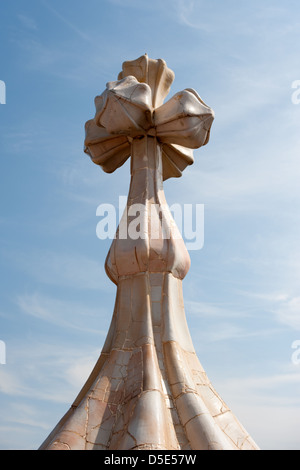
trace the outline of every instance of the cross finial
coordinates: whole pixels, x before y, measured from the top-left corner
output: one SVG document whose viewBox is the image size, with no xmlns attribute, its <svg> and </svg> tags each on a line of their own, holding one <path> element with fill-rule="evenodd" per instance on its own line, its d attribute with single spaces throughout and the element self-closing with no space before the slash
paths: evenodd
<svg viewBox="0 0 300 470">
<path fill-rule="evenodd" d="M 132 139 L 145 135 L 155 136 L 162 145 L 163 171 L 163 179 L 181 176 L 183 170 L 194 162 L 192 149 L 198 148 L 208 143 L 211 125 L 215 115 L 195 91 L 189 88 L 175 94 L 170 100 L 163 104 L 175 76 L 162 59 L 149 59 L 146 54 L 135 60 L 124 62 L 117 81 L 109 82 L 105 91 L 95 99 L 96 113 L 94 118 L 86 123 L 85 152 L 108 173 L 113 172 L 127 160 L 131 153 L 131 145 Z"/>
</svg>

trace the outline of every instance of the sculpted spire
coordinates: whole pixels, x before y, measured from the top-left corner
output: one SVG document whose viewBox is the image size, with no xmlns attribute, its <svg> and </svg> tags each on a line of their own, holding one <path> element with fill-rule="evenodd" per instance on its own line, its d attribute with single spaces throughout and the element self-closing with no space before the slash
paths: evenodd
<svg viewBox="0 0 300 470">
<path fill-rule="evenodd" d="M 257 449 L 256 445 L 214 389 L 196 355 L 186 320 L 182 290 L 182 282 L 189 269 L 191 259 L 165 200 L 162 182 L 171 177 L 179 177 L 187 166 L 193 163 L 193 150 L 208 143 L 214 114 L 194 90 L 187 88 L 164 102 L 174 78 L 174 74 L 162 59 L 154 60 L 145 55 L 136 60 L 125 62 L 117 81 L 108 82 L 105 91 L 95 99 L 96 115 L 86 123 L 85 152 L 108 173 L 114 172 L 131 156 L 131 180 L 126 209 L 106 259 L 105 268 L 109 277 L 117 286 L 115 306 L 109 331 L 98 362 L 72 406 L 43 444 L 40 449 L 67 450 L 180 450 L 238 450 Z M 129 229 L 138 209 L 139 231 L 132 234 Z"/>
</svg>

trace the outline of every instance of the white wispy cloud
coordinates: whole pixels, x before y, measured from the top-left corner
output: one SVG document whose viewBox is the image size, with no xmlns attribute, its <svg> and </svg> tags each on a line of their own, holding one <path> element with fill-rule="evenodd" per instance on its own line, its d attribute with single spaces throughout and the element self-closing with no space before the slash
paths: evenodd
<svg viewBox="0 0 300 470">
<path fill-rule="evenodd" d="M 300 329 L 300 302 L 299 289 L 295 287 L 292 283 L 289 287 L 285 286 L 287 289 L 286 293 L 282 291 L 264 292 L 249 292 L 241 291 L 240 293 L 246 298 L 250 299 L 266 311 L 272 313 L 273 320 L 294 330 L 299 331 Z M 282 273 L 284 278 L 287 274 Z"/>
<path fill-rule="evenodd" d="M 263 375 L 247 373 L 239 377 L 221 378 L 219 386 L 221 386 L 225 395 L 230 391 L 230 395 L 253 404 L 262 405 L 267 400 L 271 406 L 277 404 L 281 406 L 300 405 L 300 396 L 295 396 L 291 397 L 291 388 L 295 387 L 299 388 L 300 382 L 299 367 L 286 363 L 279 363 L 276 368 L 276 372 L 270 372 Z M 276 395 L 271 393 L 276 391 Z"/>
<path fill-rule="evenodd" d="M 236 311 L 237 305 L 228 305 L 223 302 L 212 302 L 194 301 L 186 299 L 185 302 L 186 310 L 192 315 L 201 317 L 218 318 L 240 318 L 244 317 L 248 315 L 245 311 L 241 305 L 242 310 Z"/>
<path fill-rule="evenodd" d="M 175 3 L 179 22 L 191 28 L 201 30 L 207 32 L 212 30 L 211 24 L 205 23 L 201 17 L 201 8 L 203 8 L 203 3 L 201 0 L 197 0 L 197 3 L 193 0 L 176 0 Z M 197 8 L 200 9 L 200 15 L 198 10 L 197 12 Z"/>
<path fill-rule="evenodd" d="M 58 326 L 69 329 L 76 329 L 82 331 L 90 332 L 98 334 L 105 334 L 105 332 L 92 327 L 92 324 L 96 325 L 98 319 L 106 313 L 100 308 L 92 308 L 74 301 L 67 301 L 54 298 L 36 293 L 31 294 L 24 294 L 17 297 L 16 302 L 21 311 L 40 320 L 45 321 Z M 87 322 L 87 318 L 89 318 L 89 322 Z"/>
<path fill-rule="evenodd" d="M 38 28 L 36 22 L 34 18 L 28 15 L 23 13 L 19 13 L 17 16 L 23 26 L 28 29 L 32 31 L 36 31 Z"/>
<path fill-rule="evenodd" d="M 295 297 L 288 297 L 285 299 L 278 302 L 276 307 L 273 311 L 278 321 L 283 324 L 286 325 L 295 330 L 300 331 L 300 296 Z"/>
<path fill-rule="evenodd" d="M 233 33 L 238 34 L 240 38 L 254 36 L 259 37 L 261 41 L 265 41 L 265 30 L 268 29 L 272 34 L 283 37 L 287 34 L 297 30 L 298 23 L 297 19 L 291 18 L 291 8 L 285 4 L 278 5 L 258 4 L 253 8 L 252 4 L 241 4 L 237 2 L 234 8 L 232 5 L 224 9 L 215 1 L 208 3 L 201 0 L 175 0 L 177 19 L 182 24 L 191 28 L 213 33 L 214 35 L 227 33 L 227 38 Z M 222 11 L 221 16 L 217 10 Z"/>
<path fill-rule="evenodd" d="M 60 342 L 56 340 L 47 342 L 31 341 L 30 345 L 24 340 L 20 340 L 10 345 L 9 361 L 5 366 L 0 368 L 0 393 L 14 397 L 34 398 L 36 399 L 59 403 L 67 403 L 74 399 L 80 388 L 87 379 L 100 354 L 101 348 L 100 342 L 99 347 L 89 344 L 83 344 L 79 347 L 66 341 Z"/>
<path fill-rule="evenodd" d="M 26 274 L 34 277 L 36 281 L 43 284 L 60 286 L 83 290 L 101 290 L 110 291 L 113 287 L 111 282 L 107 278 L 104 267 L 104 259 L 101 263 L 84 255 L 75 253 L 63 253 L 47 250 L 33 250 L 27 253 L 7 250 L 3 255 L 8 260 L 20 271 L 26 272 Z"/>
<path fill-rule="evenodd" d="M 83 31 L 76 25 L 72 22 L 70 21 L 56 9 L 45 0 L 42 0 L 42 4 L 53 14 L 62 22 L 69 28 L 73 31 L 82 39 L 86 41 L 90 42 L 91 40 L 90 36 Z"/>
<path fill-rule="evenodd" d="M 14 425 L 20 425 L 20 428 L 24 429 L 23 426 L 25 426 L 28 428 L 32 427 L 36 427 L 43 430 L 48 430 L 48 424 L 42 421 L 40 415 L 35 407 L 21 402 L 14 402 L 13 409 L 5 410 L 7 411 L 3 417 L 3 421 L 8 421 Z"/>
<path fill-rule="evenodd" d="M 9 395 L 24 395 L 26 388 L 20 379 L 17 374 L 12 373 L 7 367 L 1 367 L 0 370 L 0 392 Z"/>
<path fill-rule="evenodd" d="M 277 318 L 278 316 L 279 321 L 287 325 L 296 330 L 300 331 L 300 297 L 294 297 L 289 299 L 283 303 L 281 305 L 276 312 Z"/>
</svg>

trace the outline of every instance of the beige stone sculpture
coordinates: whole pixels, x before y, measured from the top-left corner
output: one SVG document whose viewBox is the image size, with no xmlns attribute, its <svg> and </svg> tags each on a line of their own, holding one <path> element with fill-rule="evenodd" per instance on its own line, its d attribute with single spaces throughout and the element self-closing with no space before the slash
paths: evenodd
<svg viewBox="0 0 300 470">
<path fill-rule="evenodd" d="M 214 389 L 196 355 L 186 321 L 182 291 L 182 281 L 190 268 L 190 258 L 167 205 L 163 189 L 163 180 L 181 175 L 186 166 L 193 163 L 192 149 L 199 148 L 208 142 L 214 114 L 193 89 L 188 89 L 176 94 L 167 103 L 163 102 L 175 77 L 163 60 L 152 60 L 145 55 L 134 61 L 125 62 L 118 81 L 108 83 L 105 92 L 95 99 L 96 111 L 95 118 L 86 123 L 85 152 L 108 173 L 113 172 L 131 156 L 131 182 L 125 216 L 125 225 L 121 223 L 107 257 L 105 265 L 108 276 L 117 286 L 115 308 L 107 338 L 99 359 L 86 383 L 71 407 L 43 444 L 40 449 L 63 450 L 145 450 L 156 449 L 179 450 L 255 450 L 257 446 Z M 136 203 L 143 208 L 140 220 L 140 237 L 131 237 L 127 231 L 132 217 L 131 210 Z"/>
</svg>

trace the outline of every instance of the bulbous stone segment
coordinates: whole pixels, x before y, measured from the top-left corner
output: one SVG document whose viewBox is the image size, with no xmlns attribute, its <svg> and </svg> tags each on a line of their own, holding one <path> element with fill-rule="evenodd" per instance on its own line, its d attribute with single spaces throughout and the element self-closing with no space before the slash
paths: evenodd
<svg viewBox="0 0 300 470">
<path fill-rule="evenodd" d="M 129 76 L 119 81 L 113 82 L 109 82 L 105 91 L 99 96 L 95 98 L 96 111 L 95 120 L 96 124 L 105 128 L 111 135 L 118 134 L 134 137 L 145 134 L 152 124 L 151 119 L 152 108 L 151 99 L 151 92 L 150 87 L 146 84 L 138 82 L 135 77 Z"/>
<path fill-rule="evenodd" d="M 154 114 L 155 130 L 155 134 L 161 142 L 165 143 L 176 144 L 194 149 L 199 148 L 207 144 L 209 140 L 211 126 L 214 120 L 214 113 L 211 108 L 207 106 L 196 92 L 192 89 L 186 89 L 176 94 L 167 102 L 155 110 Z"/>
<path fill-rule="evenodd" d="M 89 155 L 93 162 L 98 165 L 107 173 L 111 173 L 124 164 L 126 160 L 130 157 L 131 146 L 126 135 L 120 135 L 116 136 L 108 133 L 106 129 L 97 125 L 93 119 L 86 122 L 85 129 L 86 137 L 84 147 L 84 152 Z"/>
<path fill-rule="evenodd" d="M 163 189 L 162 158 L 162 146 L 155 137 L 147 136 L 140 139 L 134 139 L 132 143 L 131 157 L 131 181 L 126 209 L 105 263 L 106 271 L 111 280 L 117 284 L 120 277 L 148 271 L 153 272 L 170 272 L 176 277 L 183 279 L 189 270 L 190 264 L 190 258 L 180 233 L 174 221 L 166 201 Z"/>
<path fill-rule="evenodd" d="M 103 169 L 107 173 L 112 173 L 126 162 L 131 154 L 131 143 L 126 135 L 119 135 L 109 134 L 104 127 L 98 126 L 95 122 L 95 118 L 86 122 L 85 127 L 86 138 L 85 139 L 84 152 L 89 155 L 92 161 Z M 183 171 L 188 165 L 192 165 L 194 161 L 193 154 L 193 150 L 176 144 L 162 144 L 162 150 L 163 180 L 173 177 L 181 177 Z"/>
</svg>

